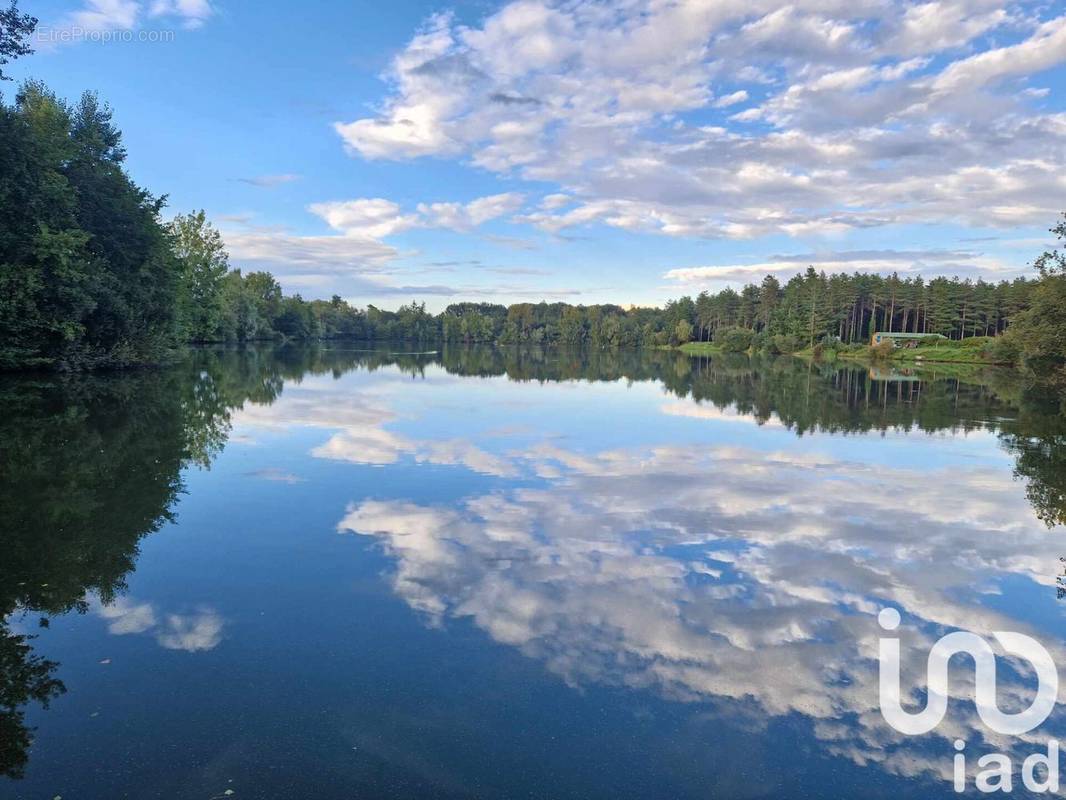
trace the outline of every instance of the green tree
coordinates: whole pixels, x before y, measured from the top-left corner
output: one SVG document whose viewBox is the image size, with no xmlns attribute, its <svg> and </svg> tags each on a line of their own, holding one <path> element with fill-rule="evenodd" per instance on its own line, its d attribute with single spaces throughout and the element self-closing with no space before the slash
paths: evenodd
<svg viewBox="0 0 1066 800">
<path fill-rule="evenodd" d="M 674 330 L 674 336 L 678 344 L 683 344 L 690 341 L 692 336 L 693 328 L 692 324 L 686 319 L 680 319 L 677 323 Z"/>
<path fill-rule="evenodd" d="M 221 330 L 222 338 L 228 341 L 234 340 L 244 342 L 264 338 L 271 330 L 268 320 L 261 312 L 255 296 L 239 270 L 233 270 L 225 276 L 221 291 L 222 313 Z"/>
<path fill-rule="evenodd" d="M 762 328 L 768 328 L 770 324 L 780 299 L 780 282 L 772 275 L 766 275 L 759 288 L 758 313 L 757 318 Z"/>
<path fill-rule="evenodd" d="M 38 20 L 30 15 L 21 13 L 17 6 L 17 0 L 12 0 L 11 5 L 6 9 L 0 10 L 0 68 L 14 59 L 34 52 L 27 42 L 36 27 Z M 9 80 L 11 79 L 0 70 L 0 80 Z"/>
<path fill-rule="evenodd" d="M 40 83 L 29 82 L 17 93 L 14 106 L 0 105 L 0 253 L 0 368 L 35 366 L 93 367 L 159 361 L 177 344 L 174 322 L 176 293 L 175 270 L 159 215 L 162 203 L 132 183 L 122 168 L 125 155 L 119 131 L 111 124 L 111 111 L 88 93 L 74 107 L 63 102 Z"/>
<path fill-rule="evenodd" d="M 559 324 L 559 338 L 562 343 L 570 345 L 577 345 L 583 343 L 585 336 L 585 326 L 580 307 L 568 306 L 563 309 Z"/>
<path fill-rule="evenodd" d="M 223 287 L 229 269 L 228 258 L 221 235 L 207 219 L 204 210 L 184 215 L 178 214 L 168 226 L 174 254 L 180 269 L 180 313 L 181 329 L 185 338 L 192 341 L 215 341 L 223 339 Z"/>
<path fill-rule="evenodd" d="M 1023 367 L 1030 373 L 1066 387 L 1066 214 L 1063 219 L 1050 231 L 1058 237 L 1058 245 L 1042 254 L 1033 262 L 1041 277 L 1029 294 L 1029 307 L 1015 315 L 1009 333 L 1020 351 Z"/>
</svg>

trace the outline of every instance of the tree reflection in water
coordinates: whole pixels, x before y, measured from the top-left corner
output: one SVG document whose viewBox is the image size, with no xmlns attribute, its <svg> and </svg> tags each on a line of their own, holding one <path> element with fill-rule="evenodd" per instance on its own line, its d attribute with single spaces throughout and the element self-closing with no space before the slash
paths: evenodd
<svg viewBox="0 0 1066 800">
<path fill-rule="evenodd" d="M 1020 384 L 1015 375 L 991 371 L 944 375 L 933 371 L 910 374 L 882 373 L 867 368 L 809 363 L 792 358 L 729 357 L 693 358 L 669 351 L 588 351 L 446 347 L 440 353 L 403 355 L 389 347 L 353 344 L 340 346 L 203 351 L 174 368 L 117 375 L 16 377 L 0 379 L 0 503 L 4 509 L 0 548 L 0 775 L 21 776 L 33 741 L 22 711 L 29 702 L 46 705 L 64 691 L 59 665 L 34 652 L 32 629 L 56 615 L 86 611 L 94 596 L 107 605 L 124 592 L 126 578 L 135 566 L 140 540 L 174 518 L 186 468 L 207 468 L 226 443 L 232 412 L 248 403 L 268 406 L 279 397 L 286 382 L 297 382 L 306 375 L 397 368 L 417 378 L 434 364 L 458 376 L 506 375 L 511 381 L 658 381 L 673 395 L 765 423 L 772 420 L 800 436 L 816 431 L 863 434 L 897 431 L 949 431 L 994 430 L 1016 461 L 1016 475 L 1026 483 L 1028 500 L 1048 526 L 1066 522 L 1066 420 L 1058 399 Z"/>
</svg>

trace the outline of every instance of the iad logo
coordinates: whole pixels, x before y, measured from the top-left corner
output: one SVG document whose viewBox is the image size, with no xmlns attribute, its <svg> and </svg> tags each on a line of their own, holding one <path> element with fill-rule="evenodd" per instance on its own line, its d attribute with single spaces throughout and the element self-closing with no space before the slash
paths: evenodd
<svg viewBox="0 0 1066 800">
<path fill-rule="evenodd" d="M 883 717 L 894 729 L 906 735 L 921 735 L 931 731 L 942 722 L 947 712 L 949 697 L 948 664 L 953 655 L 967 653 L 975 663 L 975 702 L 978 715 L 987 727 L 1000 734 L 1018 736 L 1029 732 L 1044 722 L 1056 705 L 1058 693 L 1058 674 L 1056 666 L 1048 651 L 1035 639 L 1020 633 L 997 631 L 992 635 L 1006 653 L 1027 660 L 1035 669 L 1038 685 L 1035 699 L 1025 711 L 1009 713 L 1000 710 L 997 703 L 996 656 L 987 641 L 974 633 L 956 632 L 945 635 L 935 643 L 928 657 L 926 708 L 917 712 L 908 712 L 902 707 L 900 639 L 896 637 L 881 637 L 879 641 L 880 678 L 880 704 Z M 1058 791 L 1058 742 L 1051 740 L 1047 755 L 1038 753 L 1026 758 L 1022 766 L 1023 784 L 1032 792 Z M 994 753 L 980 757 L 978 767 L 989 767 L 977 775 L 976 786 L 981 792 L 1012 791 L 1013 764 L 1008 756 Z M 954 747 L 960 753 L 954 757 L 954 782 L 956 791 L 961 792 L 966 789 L 964 741 L 957 740 Z M 901 621 L 899 611 L 886 607 L 878 616 L 879 625 L 888 632 L 897 630 Z M 1043 779 L 1037 779 L 1036 768 L 1042 766 L 1046 772 Z"/>
<path fill-rule="evenodd" d="M 1028 660 L 1036 670 L 1038 685 L 1037 695 L 1028 709 L 1015 713 L 1005 713 L 998 708 L 996 697 L 996 660 L 993 650 L 986 640 L 975 634 L 961 631 L 947 634 L 936 642 L 929 655 L 927 668 L 928 698 L 926 709 L 916 713 L 906 712 L 901 705 L 900 642 L 898 638 L 880 638 L 880 702 L 883 717 L 896 730 L 907 735 L 921 735 L 931 731 L 945 718 L 949 698 L 948 663 L 953 655 L 964 652 L 973 658 L 976 668 L 976 685 L 975 692 L 977 712 L 985 725 L 994 731 L 1006 735 L 1019 735 L 1029 732 L 1045 721 L 1055 706 L 1058 693 L 1058 673 L 1055 664 L 1047 650 L 1033 638 L 1019 633 L 997 631 L 992 634 L 1005 652 Z M 900 623 L 900 613 L 891 607 L 881 611 L 878 618 L 881 627 L 887 631 L 895 631 Z"/>
</svg>

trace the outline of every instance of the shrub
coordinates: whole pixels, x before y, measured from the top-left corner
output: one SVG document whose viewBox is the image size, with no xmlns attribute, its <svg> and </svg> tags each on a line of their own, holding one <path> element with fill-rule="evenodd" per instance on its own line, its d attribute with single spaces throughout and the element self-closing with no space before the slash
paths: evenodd
<svg viewBox="0 0 1066 800">
<path fill-rule="evenodd" d="M 886 359 L 891 358 L 895 348 L 891 342 L 883 342 L 870 348 L 871 355 L 876 359 Z"/>
<path fill-rule="evenodd" d="M 671 344 L 671 337 L 668 332 L 660 330 L 655 332 L 652 337 L 652 344 L 656 346 L 665 346 Z"/>
<path fill-rule="evenodd" d="M 724 327 L 716 330 L 714 337 L 715 343 L 721 346 L 724 351 L 737 353 L 747 351 L 751 346 L 754 334 L 751 330 L 737 327 Z"/>
<path fill-rule="evenodd" d="M 995 362 L 1009 364 L 1016 364 L 1020 361 L 1022 352 L 1021 343 L 1016 335 L 1012 330 L 1008 331 L 992 340 L 988 350 L 989 357 Z"/>
<path fill-rule="evenodd" d="M 796 336 L 778 334 L 772 337 L 771 348 L 772 352 L 781 353 L 794 353 L 800 350 L 804 347 L 804 342 Z"/>
</svg>

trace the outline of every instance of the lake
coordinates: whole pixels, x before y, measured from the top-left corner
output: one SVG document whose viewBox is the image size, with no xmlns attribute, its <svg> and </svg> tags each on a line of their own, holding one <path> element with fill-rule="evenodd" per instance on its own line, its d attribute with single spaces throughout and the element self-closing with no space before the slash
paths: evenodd
<svg viewBox="0 0 1066 800">
<path fill-rule="evenodd" d="M 118 375 L 9 377 L 1 380 L 0 689 L 0 796 L 15 798 L 771 798 L 950 798 L 955 739 L 965 740 L 971 790 L 978 756 L 995 751 L 1020 761 L 1066 733 L 1066 714 L 1057 710 L 1031 734 L 1006 737 L 987 728 L 972 701 L 973 661 L 952 659 L 953 695 L 945 721 L 925 735 L 905 735 L 885 722 L 879 704 L 879 611 L 899 609 L 904 695 L 911 711 L 925 704 L 926 658 L 936 639 L 952 630 L 1024 632 L 1066 665 L 1066 603 L 1056 590 L 1066 554 L 1066 422 L 1055 400 L 1005 372 L 901 371 L 744 356 L 692 358 L 673 352 L 583 352 L 430 347 L 342 345 L 199 351 L 175 368 Z M 1000 706 L 1024 709 L 1037 685 L 1023 660 L 999 659 Z"/>
</svg>

